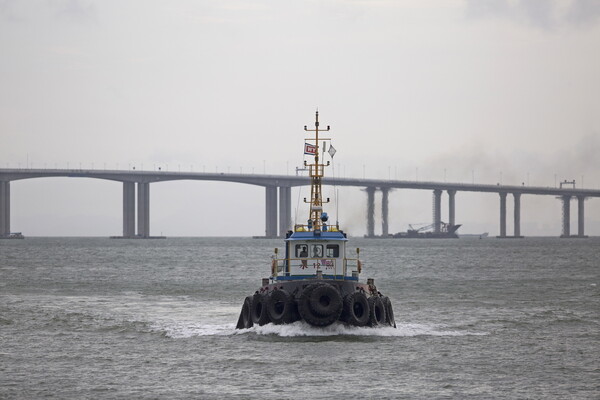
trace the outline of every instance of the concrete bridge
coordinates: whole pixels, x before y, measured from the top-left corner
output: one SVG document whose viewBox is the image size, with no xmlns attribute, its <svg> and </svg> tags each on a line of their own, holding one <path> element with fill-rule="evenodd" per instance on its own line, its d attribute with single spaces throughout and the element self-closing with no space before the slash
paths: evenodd
<svg viewBox="0 0 600 400">
<path fill-rule="evenodd" d="M 150 183 L 179 180 L 223 181 L 261 186 L 265 187 L 265 202 L 266 208 L 265 237 L 284 236 L 286 231 L 291 228 L 291 187 L 310 185 L 310 179 L 303 176 L 188 172 L 69 169 L 0 169 L 0 238 L 10 235 L 10 182 L 16 180 L 53 177 L 92 178 L 123 182 L 123 238 L 150 238 Z M 382 194 L 382 236 L 388 236 L 388 215 L 389 193 L 392 189 L 408 189 L 429 190 L 433 192 L 433 223 L 435 231 L 439 232 L 441 228 L 441 208 L 443 192 L 447 192 L 449 225 L 455 225 L 455 196 L 458 191 L 499 193 L 499 212 L 500 238 L 521 238 L 520 224 L 521 214 L 520 200 L 522 195 L 546 195 L 558 197 L 562 202 L 562 237 L 585 237 L 584 226 L 584 203 L 587 198 L 600 197 L 600 190 L 568 188 L 564 188 L 456 183 L 344 178 L 328 178 L 322 179 L 324 185 L 351 186 L 364 188 L 367 195 L 367 236 L 374 237 L 375 203 L 375 193 L 379 190 Z M 506 235 L 506 203 L 508 195 L 512 196 L 514 203 L 514 235 Z M 572 199 L 577 199 L 578 211 L 578 230 L 576 235 L 570 234 L 570 205 Z"/>
</svg>

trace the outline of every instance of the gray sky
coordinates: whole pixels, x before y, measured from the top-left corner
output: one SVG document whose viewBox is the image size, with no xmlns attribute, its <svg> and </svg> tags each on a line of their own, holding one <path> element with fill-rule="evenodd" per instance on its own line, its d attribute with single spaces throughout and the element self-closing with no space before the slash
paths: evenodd
<svg viewBox="0 0 600 400">
<path fill-rule="evenodd" d="M 302 161 L 303 126 L 312 123 L 317 106 L 323 122 L 333 128 L 336 175 L 465 182 L 520 184 L 555 186 L 555 180 L 575 179 L 578 186 L 600 189 L 600 6 L 599 0 L 344 1 L 176 1 L 0 0 L 0 166 L 41 167 L 130 168 L 233 172 L 291 173 Z M 121 233 L 121 184 L 87 179 L 52 178 L 12 182 L 12 229 L 31 235 L 108 235 Z M 193 182 L 151 184 L 151 234 L 175 235 L 258 235 L 264 233 L 264 188 L 236 184 Z M 498 195 L 458 193 L 457 222 L 465 224 L 461 231 L 498 233 Z M 556 235 L 560 233 L 560 203 L 554 198 L 526 196 L 522 200 L 522 233 L 526 235 Z M 390 231 L 406 230 L 406 224 L 431 221 L 431 192 L 394 191 L 390 199 Z M 357 189 L 341 189 L 340 220 L 354 235 L 363 234 L 366 196 Z M 600 199 L 586 203 L 586 233 L 600 235 Z M 302 208 L 298 220 L 306 219 Z"/>
</svg>

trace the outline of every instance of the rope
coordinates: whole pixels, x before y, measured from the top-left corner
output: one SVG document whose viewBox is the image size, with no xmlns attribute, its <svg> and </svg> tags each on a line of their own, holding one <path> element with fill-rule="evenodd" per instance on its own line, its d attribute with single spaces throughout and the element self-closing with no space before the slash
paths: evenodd
<svg viewBox="0 0 600 400">
<path fill-rule="evenodd" d="M 336 226 L 339 226 L 339 208 L 338 195 L 337 184 L 335 174 L 335 164 L 333 161 L 333 156 L 332 158 L 332 169 L 334 192 L 334 200 L 336 207 Z"/>
</svg>

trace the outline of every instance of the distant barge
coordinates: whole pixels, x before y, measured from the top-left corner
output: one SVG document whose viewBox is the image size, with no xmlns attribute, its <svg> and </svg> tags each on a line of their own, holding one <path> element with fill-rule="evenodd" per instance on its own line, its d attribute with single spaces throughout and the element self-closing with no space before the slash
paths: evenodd
<svg viewBox="0 0 600 400">
<path fill-rule="evenodd" d="M 461 224 L 453 225 L 441 222 L 439 233 L 433 230 L 434 226 L 433 224 L 424 226 L 420 228 L 415 228 L 411 225 L 409 225 L 409 229 L 405 232 L 399 232 L 391 236 L 394 238 L 418 238 L 435 239 L 460 238 L 456 232 L 461 226 Z"/>
</svg>

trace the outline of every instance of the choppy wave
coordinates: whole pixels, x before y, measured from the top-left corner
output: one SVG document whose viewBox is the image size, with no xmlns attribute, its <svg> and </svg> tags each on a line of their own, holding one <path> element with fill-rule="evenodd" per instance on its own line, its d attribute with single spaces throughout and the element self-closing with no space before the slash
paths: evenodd
<svg viewBox="0 0 600 400">
<path fill-rule="evenodd" d="M 188 324 L 154 325 L 154 329 L 163 333 L 166 337 L 175 338 L 186 338 L 198 336 L 219 336 L 253 334 L 260 335 L 272 335 L 282 337 L 310 337 L 351 336 L 398 337 L 433 336 L 466 336 L 487 335 L 487 333 L 451 329 L 441 325 L 433 325 L 409 323 L 397 324 L 397 328 L 387 327 L 372 328 L 368 327 L 353 327 L 338 323 L 322 328 L 312 326 L 303 321 L 299 321 L 294 323 L 281 325 L 269 324 L 262 326 L 257 326 L 247 329 L 236 330 L 234 324 L 215 324 L 211 325 L 187 323 Z"/>
<path fill-rule="evenodd" d="M 161 332 L 165 337 L 174 338 L 185 338 L 201 336 L 225 336 L 233 334 L 235 330 L 235 324 L 201 324 L 189 322 L 187 323 L 155 324 L 151 327 L 154 331 Z"/>
</svg>

